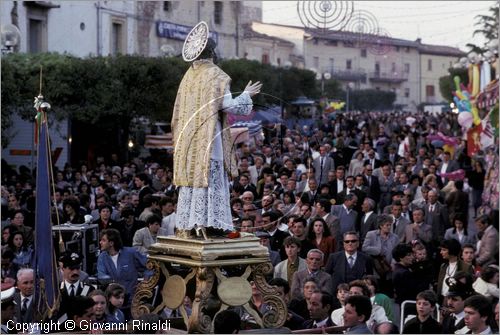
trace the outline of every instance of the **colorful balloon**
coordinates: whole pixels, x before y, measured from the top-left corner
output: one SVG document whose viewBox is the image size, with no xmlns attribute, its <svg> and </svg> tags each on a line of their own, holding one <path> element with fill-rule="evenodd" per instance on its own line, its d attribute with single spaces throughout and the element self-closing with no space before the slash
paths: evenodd
<svg viewBox="0 0 500 335">
<path fill-rule="evenodd" d="M 472 96 L 476 96 L 479 92 L 480 88 L 480 73 L 479 66 L 478 64 L 474 64 L 472 70 L 472 89 L 471 94 Z"/>
<path fill-rule="evenodd" d="M 481 119 L 480 119 L 478 110 L 476 106 L 472 107 L 471 113 L 473 117 L 473 122 L 476 126 L 480 124 L 481 123 Z"/>
<path fill-rule="evenodd" d="M 467 129 L 471 127 L 473 123 L 473 117 L 472 113 L 466 112 L 462 112 L 464 113 L 459 113 L 458 118 L 458 124 L 464 128 L 468 128 Z"/>
</svg>

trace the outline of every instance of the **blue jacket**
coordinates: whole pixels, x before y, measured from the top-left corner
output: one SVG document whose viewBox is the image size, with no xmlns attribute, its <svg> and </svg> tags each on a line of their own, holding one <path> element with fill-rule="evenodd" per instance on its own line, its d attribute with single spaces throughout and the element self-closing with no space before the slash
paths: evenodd
<svg viewBox="0 0 500 335">
<path fill-rule="evenodd" d="M 137 284 L 137 280 L 139 277 L 139 272 L 144 272 L 147 256 L 143 255 L 133 248 L 129 247 L 123 247 L 119 252 L 117 263 L 117 267 L 116 267 L 107 251 L 101 252 L 98 258 L 97 271 L 98 269 L 98 279 L 103 280 L 112 280 L 124 286 L 128 297 L 128 303 L 129 305 L 135 292 Z"/>
</svg>

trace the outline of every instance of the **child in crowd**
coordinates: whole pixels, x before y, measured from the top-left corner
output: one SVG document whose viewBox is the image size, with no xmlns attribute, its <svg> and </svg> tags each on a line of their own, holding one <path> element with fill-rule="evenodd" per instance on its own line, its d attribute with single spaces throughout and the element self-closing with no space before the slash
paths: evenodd
<svg viewBox="0 0 500 335">
<path fill-rule="evenodd" d="M 121 285 L 117 283 L 111 283 L 107 288 L 105 292 L 106 298 L 108 302 L 108 313 L 110 317 L 110 322 L 122 323 L 126 322 L 124 314 L 120 309 L 123 306 L 125 298 L 125 288 Z"/>
<path fill-rule="evenodd" d="M 403 334 L 441 334 L 441 326 L 438 321 L 435 320 L 432 315 L 435 311 L 437 299 L 437 296 L 434 291 L 427 290 L 420 292 L 417 296 L 416 300 L 417 312 L 417 317 L 414 318 L 406 322 L 403 329 Z"/>
</svg>

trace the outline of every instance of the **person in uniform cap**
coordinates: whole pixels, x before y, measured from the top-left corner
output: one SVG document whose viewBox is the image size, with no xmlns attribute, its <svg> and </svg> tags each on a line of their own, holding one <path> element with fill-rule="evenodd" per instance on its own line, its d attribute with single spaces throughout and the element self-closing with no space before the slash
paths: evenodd
<svg viewBox="0 0 500 335">
<path fill-rule="evenodd" d="M 9 288 L 1 291 L 1 324 L 0 329 L 2 334 L 7 334 L 11 333 L 7 326 L 7 322 L 14 319 L 15 313 L 15 307 L 14 296 L 15 290 L 14 286 Z"/>
<path fill-rule="evenodd" d="M 61 298 L 61 302 L 58 315 L 64 317 L 69 305 L 74 298 L 78 296 L 86 296 L 95 289 L 93 286 L 83 283 L 81 279 L 81 271 L 80 269 L 83 259 L 82 255 L 76 252 L 68 251 L 61 255 L 59 260 L 62 264 L 63 279 L 60 286 Z"/>
<path fill-rule="evenodd" d="M 442 322 L 442 330 L 443 334 L 452 334 L 456 331 L 465 327 L 464 312 L 464 303 L 465 299 L 469 297 L 471 293 L 471 291 L 467 289 L 466 285 L 454 277 L 446 278 L 446 284 L 448 285 L 449 289 L 445 297 L 445 301 L 448 308 L 449 314 L 445 315 Z"/>
</svg>

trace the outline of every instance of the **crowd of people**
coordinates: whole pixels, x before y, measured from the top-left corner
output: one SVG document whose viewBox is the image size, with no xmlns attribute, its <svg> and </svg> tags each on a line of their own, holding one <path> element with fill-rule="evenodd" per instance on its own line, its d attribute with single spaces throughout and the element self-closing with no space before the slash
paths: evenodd
<svg viewBox="0 0 500 335">
<path fill-rule="evenodd" d="M 338 326 L 347 327 L 347 333 L 463 333 L 485 334 L 498 330 L 499 269 L 498 264 L 498 206 L 491 205 L 483 195 L 494 170 L 495 148 L 490 148 L 470 158 L 455 115 L 449 114 L 367 113 L 351 112 L 321 119 L 312 127 L 265 130 L 265 136 L 236 145 L 238 176 L 230 181 L 233 237 L 257 236 L 269 252 L 274 271 L 270 283 L 282 288 L 282 297 L 289 307 L 285 326 L 292 330 Z M 177 188 L 172 183 L 172 165 L 149 157 L 124 162 L 114 153 L 108 160 L 101 156 L 95 161 L 54 171 L 53 222 L 76 224 L 98 224 L 101 251 L 89 274 L 80 271 L 83 254 L 72 250 L 60 255 L 61 289 L 62 302 L 57 318 L 87 317 L 95 322 L 123 323 L 131 319 L 130 302 L 140 277 L 149 275 L 145 268 L 148 249 L 160 235 L 176 235 Z M 19 322 L 33 322 L 33 271 L 35 204 L 34 177 L 29 169 L 13 170 L 2 163 L 2 288 L 16 285 L 14 318 Z M 251 326 L 252 315 L 236 310 L 223 313 L 215 323 L 223 333 L 236 313 L 241 324 Z M 261 292 L 253 285 L 251 306 L 263 315 L 269 307 L 263 301 Z M 458 139 L 458 146 L 446 146 L 428 137 L 439 133 Z M 163 317 L 171 317 L 179 311 L 164 309 Z M 89 275 L 98 277 L 98 285 L 88 284 Z M 189 312 L 192 297 L 186 296 L 185 307 Z M 69 302 L 75 298 L 88 301 L 75 305 Z M 2 326 L 6 321 L 2 302 Z M 464 174 L 452 174 L 462 169 Z"/>
</svg>

